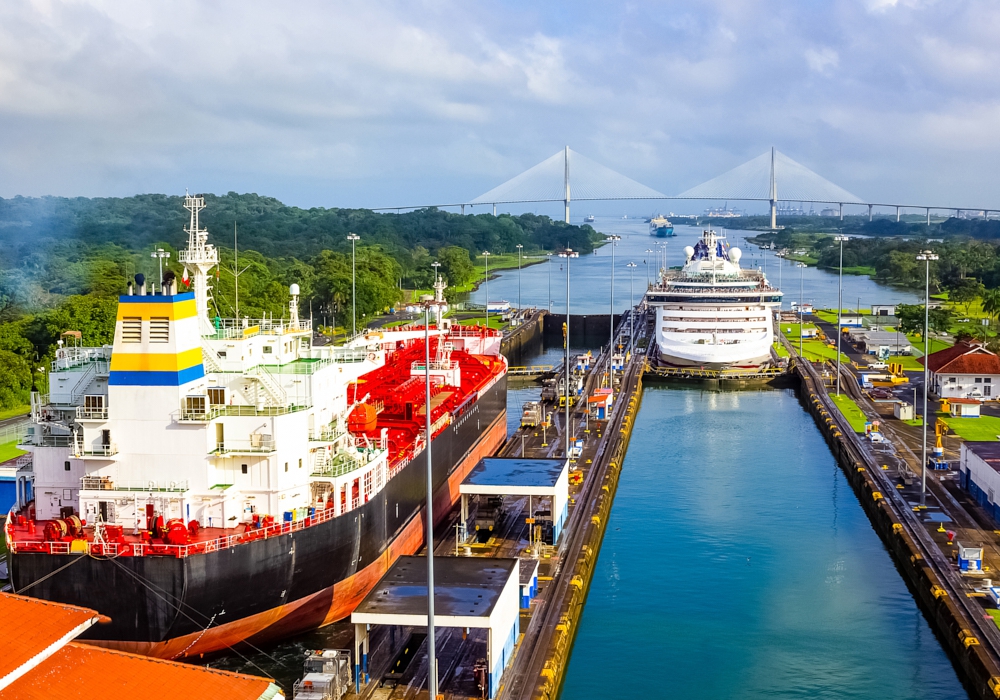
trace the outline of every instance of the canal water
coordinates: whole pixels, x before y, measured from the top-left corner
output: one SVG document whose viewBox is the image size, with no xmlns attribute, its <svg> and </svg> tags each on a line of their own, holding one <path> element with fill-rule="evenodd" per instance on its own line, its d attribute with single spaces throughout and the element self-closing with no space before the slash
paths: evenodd
<svg viewBox="0 0 1000 700">
<path fill-rule="evenodd" d="M 648 224 L 635 220 L 600 219 L 594 224 L 602 234 L 622 236 L 614 249 L 614 312 L 619 313 L 628 308 L 632 299 L 638 301 L 645 289 L 647 279 L 655 278 L 662 243 L 666 243 L 666 265 L 675 267 L 683 263 L 683 248 L 700 240 L 703 227 L 675 225 L 676 237 L 658 239 L 648 235 Z M 741 264 L 745 268 L 759 268 L 766 271 L 769 280 L 784 291 L 784 309 L 800 298 L 818 308 L 836 308 L 838 297 L 838 274 L 813 267 L 798 268 L 796 263 L 775 256 L 773 251 L 763 251 L 745 241 L 743 236 L 752 236 L 754 232 L 720 229 L 726 234 L 731 245 L 739 247 L 745 252 Z M 610 309 L 612 256 L 610 245 L 605 245 L 593 253 L 570 261 L 571 314 L 607 314 Z M 552 309 L 556 314 L 565 312 L 566 273 L 563 259 L 553 256 L 550 260 L 522 268 L 520 272 L 520 293 L 522 306 L 547 307 L 547 299 L 552 298 Z M 920 295 L 912 291 L 878 283 L 865 276 L 843 275 L 843 308 L 868 307 L 872 304 L 922 303 Z M 498 272 L 489 282 L 489 296 L 492 301 L 505 300 L 517 305 L 519 271 L 509 269 Z M 486 297 L 486 285 L 481 285 L 471 296 L 471 302 L 482 304 Z M 627 267 L 633 261 L 636 268 Z"/>
<path fill-rule="evenodd" d="M 777 698 L 952 699 L 968 697 L 952 666 L 865 515 L 812 420 L 790 389 L 722 392 L 652 386 L 645 391 L 562 692 L 564 700 L 588 698 Z"/>
</svg>

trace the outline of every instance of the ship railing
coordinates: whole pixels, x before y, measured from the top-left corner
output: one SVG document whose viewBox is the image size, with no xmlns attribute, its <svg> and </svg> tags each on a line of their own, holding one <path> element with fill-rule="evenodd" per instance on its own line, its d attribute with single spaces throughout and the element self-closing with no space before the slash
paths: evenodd
<svg viewBox="0 0 1000 700">
<path fill-rule="evenodd" d="M 107 476 L 84 476 L 80 480 L 82 490 L 117 491 L 142 492 L 176 492 L 181 493 L 189 490 L 189 480 L 183 480 L 164 482 L 152 480 L 115 480 Z"/>
<path fill-rule="evenodd" d="M 51 363 L 52 372 L 64 371 L 91 362 L 102 362 L 106 363 L 110 360 L 112 347 L 108 346 L 100 347 L 67 347 L 57 350 L 56 358 Z"/>
<path fill-rule="evenodd" d="M 75 447 L 74 454 L 75 457 L 109 457 L 119 454 L 118 446 L 114 441 L 107 444 L 93 445 L 86 447 L 82 444 L 78 442 L 73 446 Z"/>
<path fill-rule="evenodd" d="M 40 435 L 30 431 L 26 437 L 27 442 L 35 446 L 48 447 L 76 447 L 75 436 L 68 434 L 64 435 L 60 434 L 53 435 L 45 434 Z"/>
<path fill-rule="evenodd" d="M 314 514 L 292 522 L 282 522 L 204 541 L 181 545 L 109 542 L 103 543 L 88 542 L 81 550 L 81 544 L 74 544 L 85 540 L 50 542 L 27 541 L 18 543 L 16 536 L 9 541 L 11 551 L 41 552 L 55 555 L 82 554 L 89 550 L 91 554 L 101 556 L 170 556 L 179 558 L 218 551 L 230 548 L 259 539 L 266 539 L 291 533 L 328 521 L 336 516 L 335 508 L 316 508 Z"/>
<path fill-rule="evenodd" d="M 222 416 L 245 417 L 272 416 L 288 414 L 306 409 L 306 405 L 292 404 L 278 406 L 232 405 L 211 405 L 207 411 L 189 410 L 186 406 L 171 415 L 175 422 L 207 422 Z"/>
<path fill-rule="evenodd" d="M 108 419 L 108 407 L 94 407 L 78 406 L 76 409 L 76 420 L 104 420 Z"/>
<path fill-rule="evenodd" d="M 206 337 L 218 340 L 248 338 L 259 334 L 270 335 L 281 335 L 289 333 L 296 333 L 311 332 L 312 324 L 310 320 L 302 319 L 294 323 L 288 320 L 258 319 L 218 319 L 213 321 L 214 332 Z"/>
<path fill-rule="evenodd" d="M 238 453 L 270 453 L 276 451 L 276 445 L 272 436 L 261 434 L 252 434 L 250 440 L 225 440 L 217 443 L 215 448 L 211 454 Z"/>
</svg>

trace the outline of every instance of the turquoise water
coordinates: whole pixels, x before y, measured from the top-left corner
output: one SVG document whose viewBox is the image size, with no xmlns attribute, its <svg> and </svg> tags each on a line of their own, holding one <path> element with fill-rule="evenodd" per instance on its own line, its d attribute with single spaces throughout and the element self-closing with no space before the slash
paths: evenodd
<svg viewBox="0 0 1000 700">
<path fill-rule="evenodd" d="M 561 698 L 779 698 L 952 699 L 968 697 L 949 661 L 870 524 L 811 419 L 791 391 L 710 392 L 687 388 L 646 388 Z"/>
</svg>

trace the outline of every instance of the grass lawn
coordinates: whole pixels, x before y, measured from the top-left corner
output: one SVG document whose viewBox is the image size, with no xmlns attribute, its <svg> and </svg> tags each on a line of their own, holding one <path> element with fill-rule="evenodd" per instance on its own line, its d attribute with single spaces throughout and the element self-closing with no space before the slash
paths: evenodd
<svg viewBox="0 0 1000 700">
<path fill-rule="evenodd" d="M 799 336 L 799 323 L 789 323 L 785 322 L 780 324 L 780 330 L 787 339 L 791 342 L 798 342 Z M 804 322 L 802 326 L 803 331 L 807 331 L 816 328 L 815 324 Z"/>
<path fill-rule="evenodd" d="M 948 426 L 951 432 L 968 441 L 997 441 L 997 437 L 1000 433 L 1000 417 L 988 416 L 982 416 L 978 418 L 951 418 L 941 413 L 941 418 Z"/>
<path fill-rule="evenodd" d="M 25 451 L 17 449 L 16 446 L 18 441 L 16 440 L 6 443 L 0 444 L 0 462 L 4 462 L 20 456 L 27 453 Z"/>
<path fill-rule="evenodd" d="M 996 625 L 1000 628 L 1000 610 L 996 609 L 991 609 L 987 608 L 986 612 L 993 620 Z"/>
<path fill-rule="evenodd" d="M 901 421 L 910 426 L 917 427 L 921 427 L 923 423 L 921 418 L 914 419 Z"/>
<path fill-rule="evenodd" d="M 855 431 L 859 433 L 864 433 L 867 420 L 865 416 L 854 400 L 845 394 L 838 395 L 830 393 L 830 397 L 838 407 Z"/>
<path fill-rule="evenodd" d="M 843 270 L 844 274 L 861 275 L 867 275 L 872 276 L 876 274 L 875 268 L 871 266 L 854 266 L 850 267 L 844 267 Z"/>
<path fill-rule="evenodd" d="M 818 258 L 815 258 L 808 255 L 802 255 L 786 254 L 785 259 L 804 263 L 807 265 L 814 265 L 818 262 Z"/>
<path fill-rule="evenodd" d="M 779 357 L 788 357 L 789 353 L 781 343 L 774 343 L 774 347 L 776 352 Z"/>
<path fill-rule="evenodd" d="M 815 361 L 826 360 L 836 362 L 837 356 L 836 347 L 829 347 L 824 341 L 808 339 L 803 342 L 803 353 L 807 359 Z M 842 351 L 840 356 L 842 364 L 850 364 L 850 359 Z"/>
<path fill-rule="evenodd" d="M 912 356 L 892 355 L 887 361 L 887 363 L 898 363 L 903 365 L 904 371 L 923 371 L 923 365 L 919 363 L 917 358 Z M 871 361 L 876 361 L 873 355 Z"/>
<path fill-rule="evenodd" d="M 0 409 L 0 420 L 3 420 L 23 415 L 27 415 L 30 411 L 30 405 L 27 404 L 9 409 Z"/>
<path fill-rule="evenodd" d="M 930 340 L 930 354 L 951 347 L 955 343 L 932 337 Z M 919 333 L 906 335 L 912 347 L 922 356 L 924 349 L 924 341 Z"/>
</svg>

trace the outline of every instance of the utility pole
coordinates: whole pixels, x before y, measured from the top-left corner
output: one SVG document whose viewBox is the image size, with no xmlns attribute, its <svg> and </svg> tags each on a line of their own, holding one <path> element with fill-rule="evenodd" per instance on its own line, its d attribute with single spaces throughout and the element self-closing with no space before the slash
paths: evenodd
<svg viewBox="0 0 1000 700">
<path fill-rule="evenodd" d="M 634 343 L 634 315 L 635 311 L 634 294 L 634 269 L 638 266 L 633 262 L 629 262 L 627 266 L 630 271 L 630 349 Z"/>
<path fill-rule="evenodd" d="M 553 253 L 550 252 L 546 254 L 548 261 L 548 294 L 547 309 L 551 314 L 552 306 L 551 276 L 551 266 Z"/>
<path fill-rule="evenodd" d="M 570 259 L 579 257 L 578 253 L 568 248 L 558 255 L 566 259 L 566 336 L 565 361 L 565 386 L 564 390 L 565 406 L 565 451 L 567 462 L 570 456 L 570 342 Z"/>
<path fill-rule="evenodd" d="M 800 262 L 798 266 L 800 269 L 800 289 L 799 312 L 800 330 L 799 337 L 799 355 L 801 359 L 803 356 L 803 340 L 802 336 L 803 332 L 803 280 L 805 264 Z"/>
</svg>

